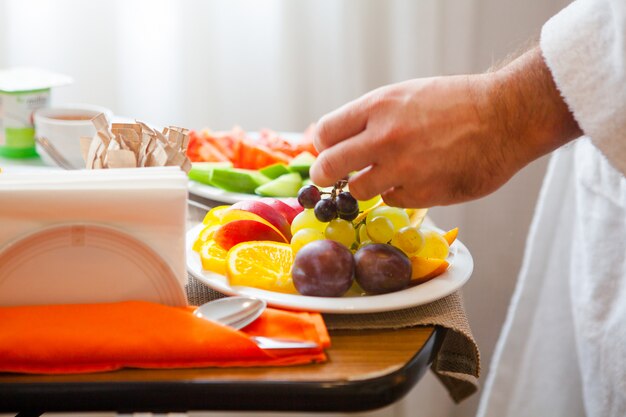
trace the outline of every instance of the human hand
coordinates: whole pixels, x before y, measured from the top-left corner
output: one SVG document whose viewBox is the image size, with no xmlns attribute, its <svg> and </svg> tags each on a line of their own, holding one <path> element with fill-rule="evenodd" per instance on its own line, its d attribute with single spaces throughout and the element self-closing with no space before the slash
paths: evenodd
<svg viewBox="0 0 626 417">
<path fill-rule="evenodd" d="M 357 199 L 364 200 L 381 193 L 387 205 L 406 207 L 427 207 L 457 203 L 481 197 L 497 189 L 526 164 L 574 137 L 579 129 L 557 91 L 537 48 L 497 73 L 412 80 L 378 89 L 344 106 L 322 118 L 316 128 L 315 145 L 321 152 L 311 170 L 311 176 L 316 185 L 327 186 L 355 171 L 349 180 L 350 191 Z"/>
</svg>

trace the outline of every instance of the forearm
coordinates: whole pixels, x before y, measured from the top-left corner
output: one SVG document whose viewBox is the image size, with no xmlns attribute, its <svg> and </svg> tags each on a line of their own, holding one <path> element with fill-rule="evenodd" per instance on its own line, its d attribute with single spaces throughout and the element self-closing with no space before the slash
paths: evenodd
<svg viewBox="0 0 626 417">
<path fill-rule="evenodd" d="M 543 58 L 540 48 L 537 46 L 502 68 L 486 76 L 492 76 L 490 91 L 496 119 L 508 140 L 514 141 L 522 166 L 583 134 L 580 127 L 562 97 Z"/>
</svg>

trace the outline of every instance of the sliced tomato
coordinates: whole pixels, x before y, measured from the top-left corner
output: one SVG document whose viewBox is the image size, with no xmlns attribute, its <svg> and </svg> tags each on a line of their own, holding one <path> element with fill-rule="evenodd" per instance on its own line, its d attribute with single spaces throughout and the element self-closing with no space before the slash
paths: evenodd
<svg viewBox="0 0 626 417">
<path fill-rule="evenodd" d="M 189 131 L 189 141 L 186 154 L 192 162 L 196 162 L 201 161 L 198 151 L 201 144 L 201 142 L 196 131 Z"/>
<path fill-rule="evenodd" d="M 291 157 L 281 152 L 270 149 L 265 146 L 245 140 L 240 142 L 238 152 L 238 158 L 233 161 L 235 167 L 239 168 L 254 169 L 259 169 L 277 163 L 283 163 L 287 164 L 290 161 Z"/>
<path fill-rule="evenodd" d="M 291 159 L 304 151 L 310 152 L 314 155 L 318 154 L 313 144 L 313 124 L 305 132 L 301 139 L 297 141 L 289 140 L 270 129 L 263 129 L 255 139 L 248 138 L 245 132 L 240 128 L 236 127 L 226 132 L 216 132 L 206 129 L 199 132 L 191 130 L 187 154 L 192 162 L 231 161 L 236 168 L 259 169 L 275 163 L 288 163 Z"/>
<path fill-rule="evenodd" d="M 217 148 L 209 142 L 205 142 L 198 148 L 198 154 L 202 161 L 207 162 L 218 162 L 229 161 L 229 158 L 225 155 Z"/>
</svg>

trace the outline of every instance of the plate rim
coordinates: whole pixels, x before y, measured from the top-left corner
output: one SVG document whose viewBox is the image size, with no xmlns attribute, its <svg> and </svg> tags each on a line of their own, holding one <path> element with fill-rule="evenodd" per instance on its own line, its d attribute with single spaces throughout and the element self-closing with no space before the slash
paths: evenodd
<svg viewBox="0 0 626 417">
<path fill-rule="evenodd" d="M 58 240 L 58 234 L 66 233 L 80 233 L 78 235 L 89 234 L 90 245 L 78 244 L 78 247 L 88 246 L 111 252 L 118 249 L 116 246 L 107 247 L 106 245 L 102 246 L 102 242 L 113 242 L 126 241 L 128 246 L 124 247 L 125 251 L 132 250 L 135 255 L 141 256 L 145 259 L 156 260 L 157 265 L 151 264 L 153 268 L 161 270 L 162 274 L 157 277 L 167 277 L 164 281 L 155 276 L 146 274 L 160 298 L 160 302 L 167 305 L 178 306 L 187 305 L 188 301 L 184 290 L 171 267 L 165 259 L 147 243 L 124 230 L 107 224 L 85 221 L 69 221 L 55 223 L 25 231 L 12 237 L 0 250 L 0 258 L 20 249 L 34 239 L 43 239 L 32 247 L 39 249 L 49 243 L 51 239 L 45 240 L 46 235 Z M 0 274 L 0 287 L 6 278 Z"/>
<path fill-rule="evenodd" d="M 199 254 L 192 249 L 193 243 L 199 232 L 204 225 L 200 223 L 188 230 L 186 235 L 187 261 L 187 272 L 203 284 L 214 290 L 227 295 L 247 295 L 263 299 L 271 306 L 290 310 L 340 314 L 362 314 L 395 311 L 427 304 L 445 297 L 462 287 L 471 277 L 474 265 L 472 256 L 468 249 L 460 240 L 456 239 L 452 246 L 455 250 L 455 256 L 462 260 L 451 264 L 449 269 L 438 277 L 439 281 L 432 280 L 400 291 L 385 294 L 356 297 L 318 297 L 279 293 L 250 287 L 233 287 L 216 279 L 218 277 L 224 280 L 225 276 L 212 272 L 202 270 Z M 433 287 L 437 289 L 444 286 L 431 296 L 424 296 L 419 301 L 411 296 Z M 449 277 L 458 268 L 462 268 L 459 272 L 460 277 L 453 280 L 448 286 L 436 284 Z M 290 301 L 295 296 L 302 304 Z M 344 301 L 349 299 L 353 301 L 350 305 Z M 192 264 L 200 264 L 200 270 Z M 398 303 L 397 298 L 405 300 Z M 359 302 L 354 300 L 368 300 Z M 315 306 L 321 302 L 322 306 Z M 286 302 L 282 298 L 287 298 Z"/>
<path fill-rule="evenodd" d="M 248 194 L 231 192 L 206 184 L 201 183 L 191 179 L 188 179 L 188 191 L 196 196 L 208 199 L 213 201 L 225 203 L 229 204 L 233 204 L 243 200 L 260 199 L 262 196 L 254 194 Z"/>
</svg>

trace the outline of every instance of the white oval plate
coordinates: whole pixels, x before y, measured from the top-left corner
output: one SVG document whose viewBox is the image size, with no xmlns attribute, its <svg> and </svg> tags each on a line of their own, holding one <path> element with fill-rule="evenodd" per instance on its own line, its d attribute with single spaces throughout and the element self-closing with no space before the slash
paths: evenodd
<svg viewBox="0 0 626 417">
<path fill-rule="evenodd" d="M 442 298 L 461 288 L 470 277 L 473 270 L 473 259 L 467 248 L 457 239 L 451 247 L 451 253 L 448 259 L 450 265 L 446 272 L 428 282 L 393 293 L 379 295 L 347 296 L 334 298 L 330 297 L 318 297 L 279 293 L 245 286 L 230 286 L 227 277 L 219 274 L 202 269 L 200 257 L 192 248 L 193 244 L 204 225 L 199 224 L 187 232 L 187 267 L 190 274 L 210 288 L 227 295 L 246 295 L 262 299 L 272 306 L 292 310 L 300 310 L 317 312 L 346 314 L 379 312 L 397 310 L 426 304 Z"/>
<path fill-rule="evenodd" d="M 232 204 L 245 200 L 259 199 L 263 197 L 255 194 L 234 193 L 219 188 L 204 184 L 189 179 L 188 184 L 188 188 L 189 192 L 197 196 L 202 197 L 217 202 Z"/>
</svg>

